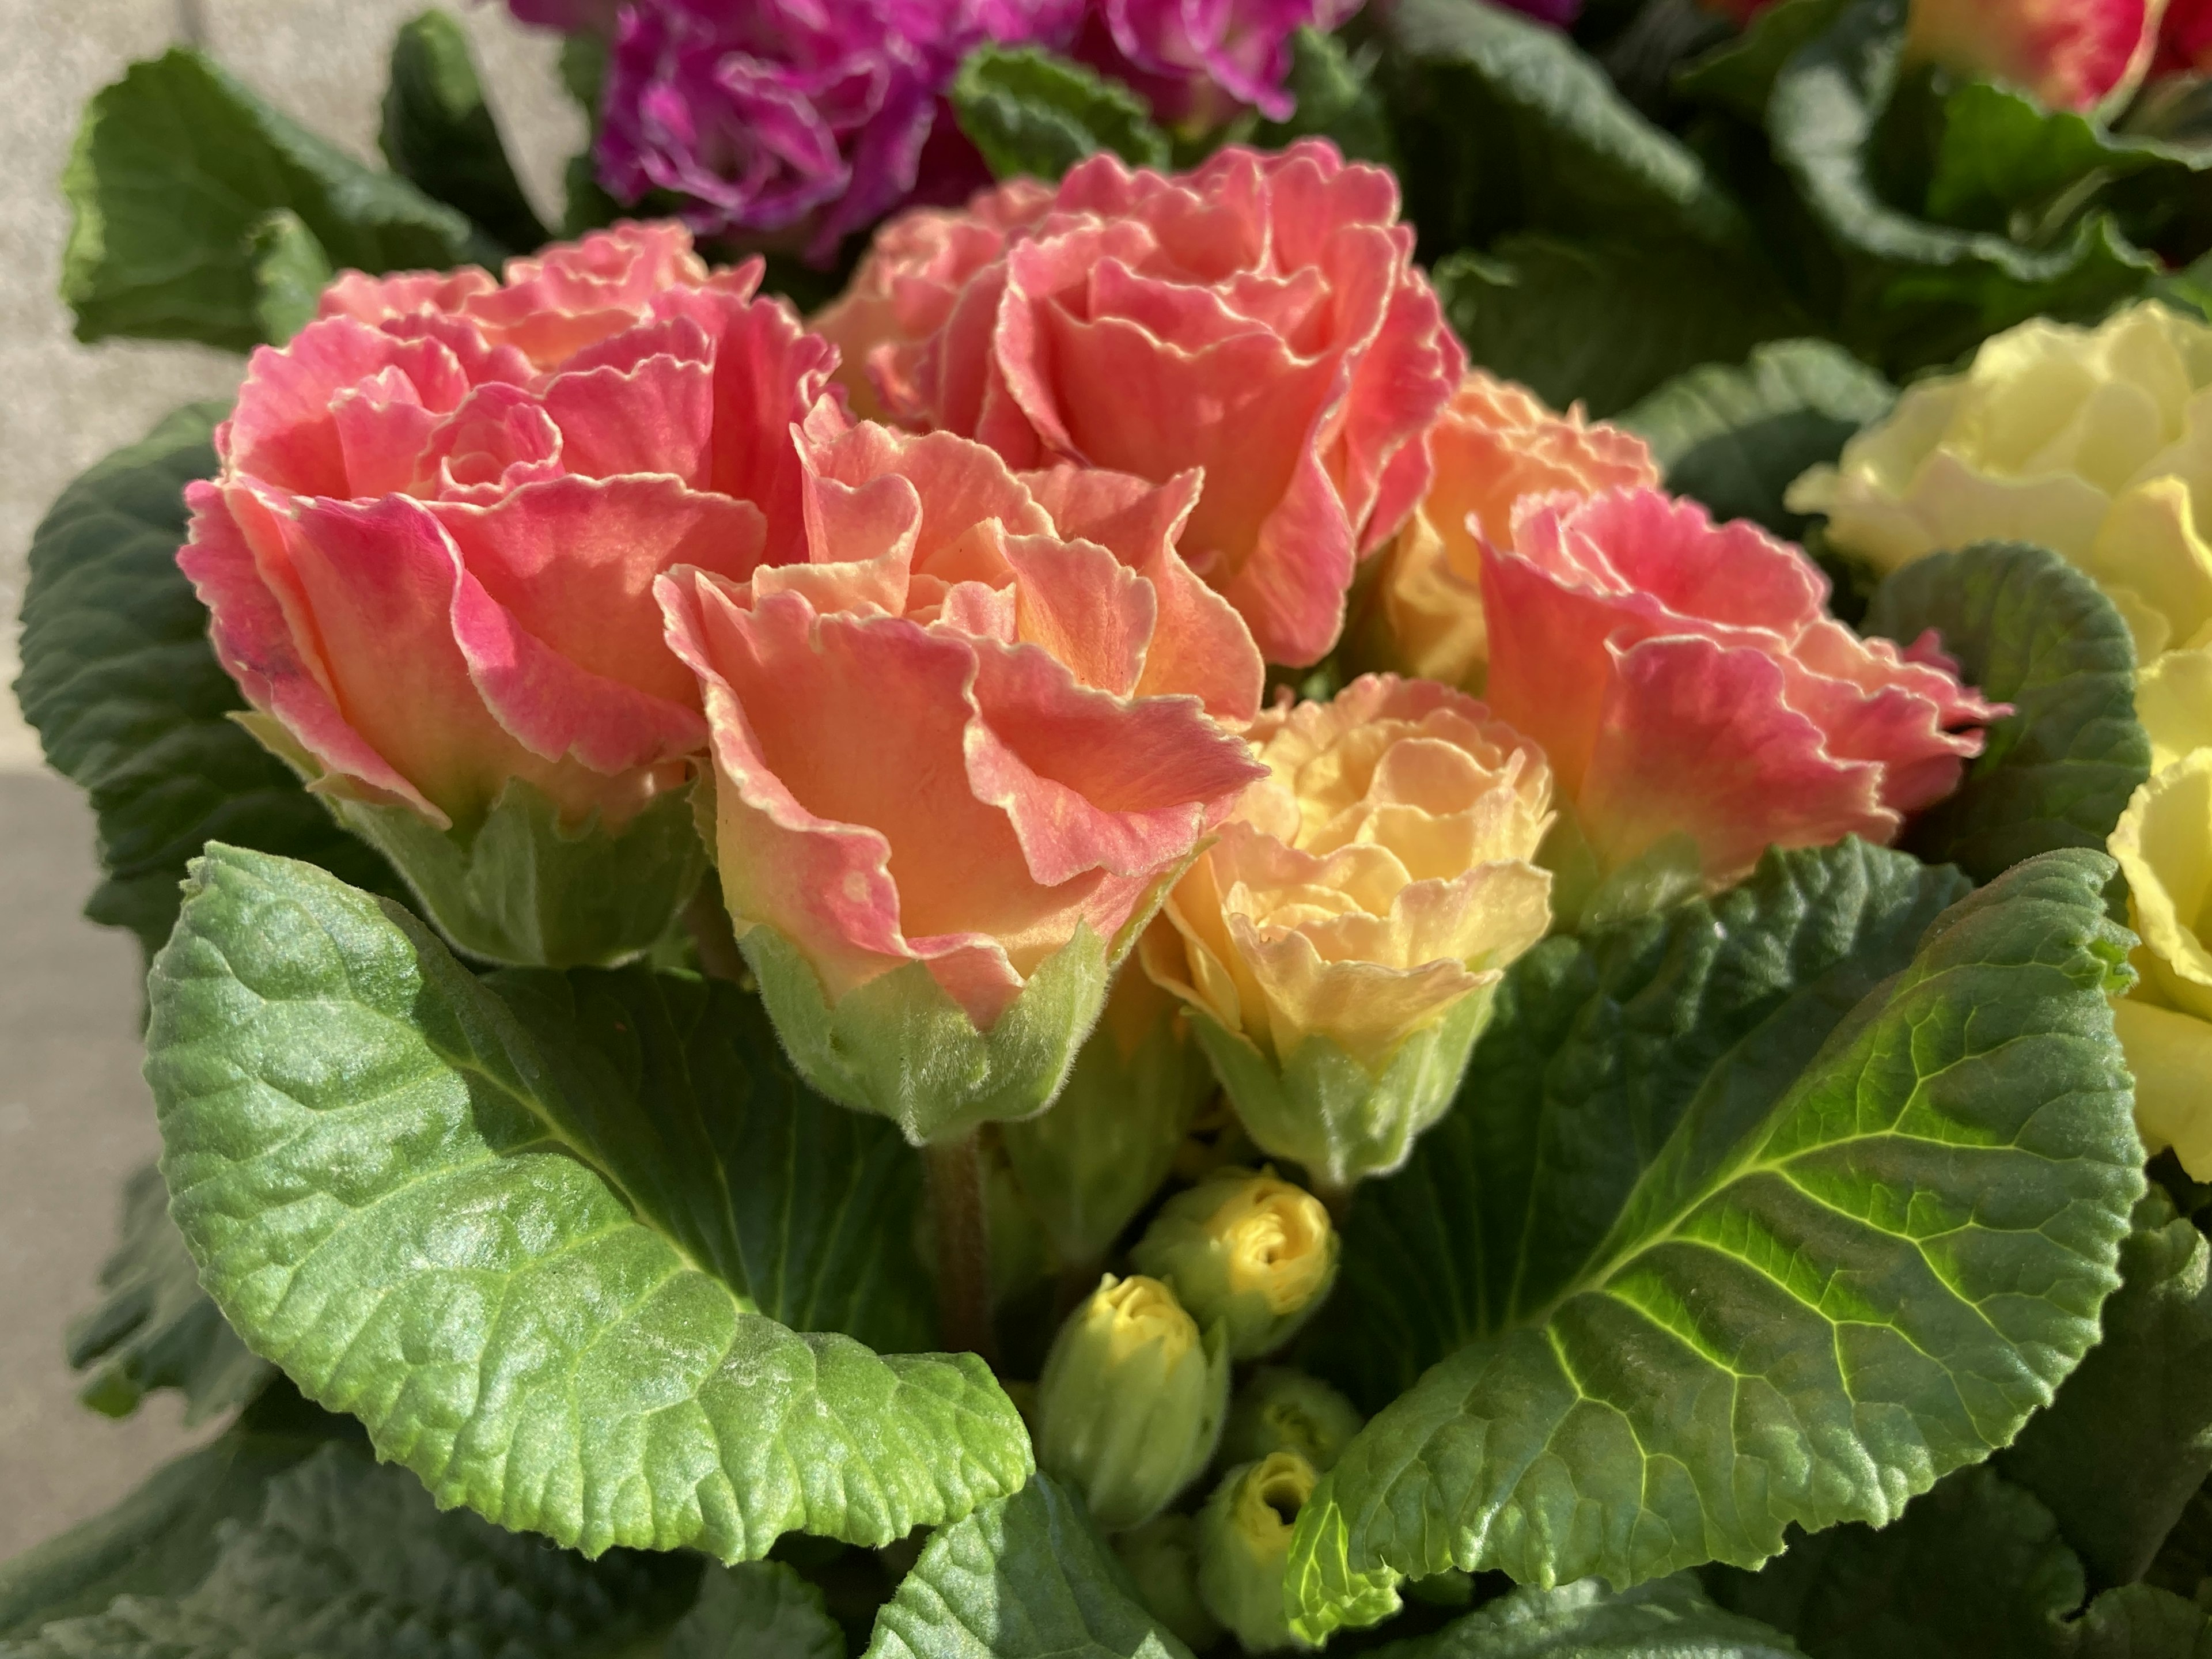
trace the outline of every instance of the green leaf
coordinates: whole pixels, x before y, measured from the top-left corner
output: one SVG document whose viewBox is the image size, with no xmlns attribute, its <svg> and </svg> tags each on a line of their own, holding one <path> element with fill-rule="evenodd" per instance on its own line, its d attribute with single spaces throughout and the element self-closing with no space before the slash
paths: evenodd
<svg viewBox="0 0 2212 1659">
<path fill-rule="evenodd" d="M 1801 338 L 1759 345 L 1742 366 L 1707 365 L 1677 376 L 1615 419 L 1646 440 L 1665 472 L 1668 489 L 1701 501 L 1720 519 L 1753 519 L 1784 538 L 1800 539 L 1809 520 L 1785 507 L 1783 493 L 1808 466 L 1833 460 L 1860 427 L 1885 415 L 1895 399 L 1894 387 L 1844 349 L 1826 341 Z"/>
<path fill-rule="evenodd" d="M 1024 173 L 1053 182 L 1089 155 L 1108 149 L 1133 166 L 1164 167 L 1170 157 L 1167 137 L 1151 120 L 1144 102 L 1127 88 L 1041 48 L 987 46 L 969 55 L 946 93 L 962 131 L 974 143 L 995 176 L 1002 179 Z"/>
<path fill-rule="evenodd" d="M 2142 1577 L 2212 1467 L 2212 1254 L 2203 1234 L 2154 1186 L 2136 1208 L 2135 1230 L 2121 1249 L 2122 1287 L 2104 1305 L 2101 1340 L 2066 1382 L 2051 1407 L 2036 1415 L 1998 1461 L 2005 1474 L 2053 1511 L 2063 1535 L 2102 1585 L 2127 1584 Z"/>
<path fill-rule="evenodd" d="M 168 1213 L 168 1195 L 157 1169 L 149 1166 L 135 1173 L 125 1188 L 121 1242 L 100 1269 L 101 1303 L 70 1325 L 66 1354 L 72 1368 L 92 1372 L 79 1390 L 84 1403 L 112 1417 L 128 1416 L 150 1390 L 173 1387 L 184 1394 L 187 1425 L 234 1408 L 252 1400 L 270 1379 L 272 1369 L 245 1346 L 199 1286 L 198 1270 Z"/>
<path fill-rule="evenodd" d="M 1714 1606 L 1692 1577 L 1680 1574 L 1612 1595 L 1602 1583 L 1592 1579 L 1553 1589 L 1522 1587 L 1431 1636 L 1392 1644 L 1378 1651 L 1377 1659 L 1796 1659 L 1796 1647 L 1772 1629 Z"/>
<path fill-rule="evenodd" d="M 136 64 L 89 101 L 62 182 L 76 215 L 63 261 L 62 296 L 76 313 L 77 338 L 88 342 L 115 336 L 194 340 L 242 351 L 262 341 L 249 233 L 273 210 L 295 211 L 337 264 L 372 271 L 452 265 L 478 253 L 465 219 L 399 179 L 371 170 L 278 113 L 210 60 L 181 46 L 156 59 Z"/>
<path fill-rule="evenodd" d="M 1440 262 L 1432 273 L 1449 318 L 1476 364 L 1527 385 L 1558 408 L 1581 401 L 1594 416 L 1609 417 L 1690 368 L 1712 362 L 1737 362 L 1764 340 L 1803 332 L 1807 322 L 1767 268 L 1753 257 L 1723 254 L 1680 240 L 1641 244 L 1610 240 L 1574 243 L 1538 234 L 1507 235 L 1485 254 L 1457 253 Z"/>
<path fill-rule="evenodd" d="M 1392 76 L 1385 94 L 1407 167 L 1407 209 L 1431 255 L 1484 244 L 1507 229 L 1535 229 L 1575 240 L 1606 238 L 1647 249 L 1656 242 L 1684 240 L 1731 252 L 1747 248 L 1751 234 L 1741 210 L 1686 144 L 1642 115 L 1565 33 L 1483 0 L 1401 0 L 1382 14 Z"/>
<path fill-rule="evenodd" d="M 1677 73 L 1674 89 L 1686 97 L 1717 105 L 1755 125 L 1763 123 L 1774 82 L 1784 64 L 1800 48 L 1832 26 L 1850 0 L 1782 0 L 1762 9 L 1736 38 L 1716 47 Z"/>
<path fill-rule="evenodd" d="M 528 202 L 501 139 L 464 33 L 457 21 L 446 11 L 431 9 L 402 25 L 394 40 L 380 132 L 380 146 L 392 171 L 432 198 L 457 210 L 507 248 L 527 252 L 550 238 Z"/>
<path fill-rule="evenodd" d="M 1125 1569 L 1097 1534 L 1079 1499 L 1041 1474 L 1023 1489 L 938 1532 L 889 1603 L 880 1612 L 866 1659 L 1188 1659 L 1188 1650 L 1143 1607 Z"/>
<path fill-rule="evenodd" d="M 208 615 L 173 559 L 186 530 L 182 486 L 215 471 L 209 434 L 227 406 L 202 403 L 175 412 L 143 441 L 106 458 L 66 489 L 35 532 L 29 552 L 16 695 L 53 768 L 86 789 L 95 811 L 104 880 L 86 908 L 94 921 L 134 929 L 150 956 L 172 929 L 185 864 L 210 838 L 294 855 L 323 866 L 353 884 L 397 896 L 404 890 L 382 858 L 337 826 L 289 771 L 230 719 L 245 704 L 207 641 Z"/>
<path fill-rule="evenodd" d="M 2101 847 L 2149 769 L 2150 745 L 2134 713 L 2135 652 L 2126 624 L 2090 580 L 2046 550 L 2008 544 L 1986 544 L 1919 561 L 1893 574 L 1878 588 L 1865 619 L 1866 630 L 1907 644 L 1933 628 L 1968 680 L 2015 711 L 1990 728 L 1984 753 L 1969 764 L 1961 788 L 1914 821 L 1905 844 L 1925 859 L 1956 863 L 1976 880 L 1987 880 L 2019 860 L 2053 847 Z"/>
<path fill-rule="evenodd" d="M 1250 139 L 1259 148 L 1281 149 L 1304 137 L 1329 138 L 1347 158 L 1396 167 L 1398 161 L 1384 98 L 1374 82 L 1380 52 L 1372 46 L 1353 54 L 1339 38 L 1308 26 L 1298 28 L 1291 38 L 1292 64 L 1286 84 L 1296 102 L 1292 114 L 1282 122 L 1261 122 Z"/>
<path fill-rule="evenodd" d="M 0 1652 L 9 1639 L 28 1638 L 49 1623 L 100 1612 L 118 1596 L 170 1597 L 185 1595 L 204 1581 L 215 1562 L 226 1523 L 252 1523 L 261 1513 L 268 1481 L 332 1441 L 359 1437 L 359 1425 L 319 1412 L 281 1381 L 264 1392 L 218 1439 L 164 1466 L 117 1505 L 0 1566 Z"/>
<path fill-rule="evenodd" d="M 2149 139 L 2128 137 L 2073 112 L 2051 110 L 2022 94 L 1981 81 L 1946 88 L 1941 98 L 1942 124 L 1925 199 L 1928 216 L 1945 223 L 2008 232 L 2016 228 L 2033 234 L 2053 209 L 2063 210 L 2081 186 L 2148 171 L 2159 172 L 2179 182 L 2194 169 L 2190 153 Z"/>
<path fill-rule="evenodd" d="M 552 1659 L 622 1654 L 670 1625 L 698 1581 L 696 1560 L 617 1551 L 593 1561 L 495 1528 L 467 1513 L 439 1514 L 420 1484 L 403 1469 L 377 1465 L 360 1444 L 330 1441 L 266 1482 L 254 1516 L 222 1531 L 205 1577 L 181 1593 L 122 1595 L 102 1611 L 48 1626 L 40 1636 L 0 1645 L 2 1659 L 385 1659 L 398 1652 L 532 1654 Z"/>
<path fill-rule="evenodd" d="M 1840 259 L 1842 338 L 1893 373 L 1953 359 L 1989 335 L 2039 313 L 2072 320 L 2093 318 L 2143 288 L 2158 262 L 2121 236 L 2107 214 L 2081 216 L 2054 246 L 2032 247 L 2000 234 L 1937 224 L 1892 206 L 1877 190 L 1872 170 L 1879 120 L 1897 89 L 1904 47 L 1905 0 L 1854 0 L 1834 24 L 1790 55 L 1776 78 L 1765 110 L 1773 152 Z"/>
<path fill-rule="evenodd" d="M 306 224 L 288 208 L 270 214 L 249 233 L 249 251 L 255 289 L 255 315 L 264 339 L 282 346 L 316 316 L 321 293 L 336 275 L 329 258 Z"/>
<path fill-rule="evenodd" d="M 709 1565 L 702 1580 L 698 1597 L 690 1613 L 670 1632 L 661 1659 L 846 1659 L 843 1633 L 825 1611 L 822 1593 L 781 1562 L 750 1562 L 730 1569 Z"/>
<path fill-rule="evenodd" d="M 1595 1574 L 1621 1588 L 1712 1559 L 1752 1565 L 1783 1547 L 1784 1526 L 1888 1520 L 1938 1476 L 2008 1443 L 2092 1344 L 2142 1176 L 2127 1079 L 2106 999 L 2130 982 L 2128 934 L 2104 914 L 2109 859 L 2072 850 L 2043 854 L 1955 904 L 1929 925 L 1909 964 L 1856 997 L 1848 973 L 1784 1005 L 1714 1054 L 1695 997 L 1651 971 L 1609 984 L 1605 953 L 1568 939 L 1540 949 L 1540 1006 L 1497 1017 L 1528 1057 L 1519 1066 L 1476 1066 L 1469 1096 L 1503 1164 L 1536 1149 L 1509 1254 L 1452 1254 L 1460 1277 L 1493 1289 L 1476 1336 L 1369 1423 L 1304 1507 L 1293 1543 L 1288 1590 L 1308 1637 L 1387 1612 L 1400 1577 L 1492 1567 L 1546 1586 Z M 1686 956 L 1717 948 L 1759 898 L 1729 897 L 1675 946 Z M 1788 925 L 1789 904 L 1765 947 L 1769 963 L 1826 933 Z M 1626 1075 L 1637 1086 L 1627 1104 L 1589 1084 Z M 1792 862 L 1771 854 L 1762 872 L 1771 899 Z M 1482 1188 L 1458 1200 L 1483 1237 Z M 1872 849 L 1838 849 L 1873 876 Z M 1360 1291 L 1349 1262 L 1337 1298 Z"/>
<path fill-rule="evenodd" d="M 975 1355 L 878 1356 L 842 1334 L 798 1333 L 760 1309 L 831 1316 L 905 1281 L 833 1258 L 825 1234 L 895 1261 L 903 1239 L 860 1208 L 878 1188 L 866 1134 L 792 1082 L 752 1006 L 732 987 L 642 970 L 571 974 L 566 993 L 536 977 L 480 985 L 409 914 L 304 864 L 216 845 L 195 864 L 176 934 L 151 973 L 148 1073 L 161 1117 L 173 1212 L 210 1293 L 240 1334 L 324 1406 L 362 1417 L 380 1454 L 417 1471 L 439 1500 L 593 1553 L 620 1543 L 753 1559 L 794 1528 L 878 1546 L 1018 1488 L 1033 1464 L 1021 1419 Z M 777 1145 L 803 1170 L 822 1152 L 822 1176 L 806 1182 L 732 1167 Z M 788 1183 L 789 1217 L 737 1212 L 740 1201 Z M 548 1042 L 544 1026 L 567 1020 L 573 1042 Z M 843 1170 L 827 1161 L 841 1143 L 854 1153 Z"/>
</svg>

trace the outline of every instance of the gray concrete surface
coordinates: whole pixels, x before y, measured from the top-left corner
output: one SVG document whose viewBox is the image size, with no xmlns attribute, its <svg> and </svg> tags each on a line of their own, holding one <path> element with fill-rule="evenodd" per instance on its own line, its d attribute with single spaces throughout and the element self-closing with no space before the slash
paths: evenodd
<svg viewBox="0 0 2212 1659">
<path fill-rule="evenodd" d="M 89 927 L 76 913 L 94 880 L 89 814 L 72 787 L 38 770 L 39 752 L 10 696 L 0 692 L 0 1560 L 110 1504 L 190 1442 L 173 1398 L 156 1398 L 129 1421 L 112 1423 L 78 1407 L 61 1351 L 65 1324 L 90 1302 L 98 1266 L 112 1239 L 120 1181 L 156 1150 L 150 1105 L 140 1079 L 136 945 L 128 937 Z M 104 453 L 137 437 L 178 403 L 228 391 L 242 370 L 241 359 L 193 347 L 124 342 L 78 345 L 53 290 L 69 219 L 56 186 L 82 101 L 135 58 L 157 53 L 185 32 L 285 111 L 369 159 L 392 29 L 431 0 L 0 0 L 0 687 L 13 680 L 24 547 L 46 505 L 66 481 Z M 526 186 L 550 212 L 561 171 L 583 130 L 553 77 L 555 40 L 519 28 L 495 3 L 452 4 L 469 29 Z"/>
</svg>

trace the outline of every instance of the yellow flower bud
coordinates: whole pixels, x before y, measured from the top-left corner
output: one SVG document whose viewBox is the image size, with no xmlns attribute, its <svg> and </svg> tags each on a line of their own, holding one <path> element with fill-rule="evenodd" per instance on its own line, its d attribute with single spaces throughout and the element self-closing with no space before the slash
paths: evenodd
<svg viewBox="0 0 2212 1659">
<path fill-rule="evenodd" d="M 2145 664 L 2168 650 L 2212 643 L 2212 550 L 2199 526 L 2212 526 L 2212 326 L 2147 301 L 2086 328 L 2035 319 L 1986 339 L 1965 373 L 1923 380 L 1905 390 L 1890 415 L 1848 441 L 1837 465 L 1814 468 L 1791 487 L 1786 499 L 1792 510 L 1827 514 L 1827 544 L 1887 572 L 1929 553 L 1991 539 L 2047 545 L 2095 580 L 2129 623 Z"/>
<path fill-rule="evenodd" d="M 1284 1575 L 1297 1514 L 1313 1492 L 1318 1475 L 1311 1464 L 1294 1452 L 1281 1451 L 1231 1470 L 1201 1510 L 1198 1522 L 1200 1592 L 1208 1610 L 1235 1635 L 1248 1652 L 1262 1653 L 1302 1644 L 1290 1630 L 1284 1606 Z"/>
<path fill-rule="evenodd" d="M 1231 1408 L 1219 1455 L 1225 1463 L 1256 1462 L 1278 1451 L 1297 1452 L 1322 1474 L 1332 1468 L 1364 1420 L 1345 1395 L 1317 1379 L 1292 1369 L 1271 1366 L 1260 1369 L 1236 1397 Z"/>
<path fill-rule="evenodd" d="M 1315 1183 L 1334 1188 L 1400 1166 L 1418 1134 L 1447 1109 L 1505 966 L 1540 939 L 1549 927 L 1551 878 L 1533 860 L 1550 822 L 1550 772 L 1534 747 L 1473 700 L 1434 683 L 1369 675 L 1327 703 L 1283 704 L 1262 715 L 1248 733 L 1269 775 L 1248 788 L 1215 842 L 1180 879 L 1139 949 L 1145 970 L 1192 1006 L 1200 1037 L 1254 1142 L 1267 1155 L 1303 1164 Z"/>
<path fill-rule="evenodd" d="M 1053 1107 L 1037 1117 L 1002 1126 L 1003 1144 L 1017 1180 L 1062 1257 L 1068 1262 L 1095 1265 L 1164 1180 L 1200 1104 L 1215 1089 L 1211 1068 L 1178 1005 L 1132 964 L 1117 976 L 1098 1025 L 1079 1051 L 1066 1085 Z"/>
<path fill-rule="evenodd" d="M 1133 1260 L 1144 1273 L 1171 1283 L 1194 1318 L 1206 1324 L 1225 1323 L 1230 1353 L 1237 1359 L 1255 1358 L 1282 1346 L 1318 1308 L 1334 1282 L 1340 1245 L 1326 1207 L 1310 1194 L 1273 1176 L 1229 1169 L 1168 1200 L 1133 1250 Z"/>
<path fill-rule="evenodd" d="M 1112 1541 L 1149 1612 L 1194 1652 L 1203 1652 L 1221 1638 L 1224 1630 L 1203 1605 L 1197 1586 L 1197 1527 L 1195 1516 L 1168 1512 L 1118 1536 Z"/>
<path fill-rule="evenodd" d="M 1082 1491 L 1095 1521 L 1108 1533 L 1134 1527 L 1156 1514 L 1204 1470 L 1214 1450 L 1225 1414 L 1231 1369 L 1224 1329 L 1217 1323 L 1203 1335 L 1169 1285 L 1139 1274 L 1120 1279 L 1107 1273 L 1096 1291 L 1069 1317 L 1054 1340 L 1038 1387 L 1037 1457 L 1042 1468 Z"/>
<path fill-rule="evenodd" d="M 2136 1082 L 2135 1119 L 2145 1143 L 2154 1152 L 2170 1146 L 2192 1179 L 2212 1180 L 2212 748 L 2202 748 L 2172 764 L 2139 788 L 2111 837 L 2110 847 L 2130 884 L 2131 921 L 2142 941 L 2132 959 L 2142 978 L 2131 994 L 2115 1006 L 2115 1025 Z"/>
</svg>

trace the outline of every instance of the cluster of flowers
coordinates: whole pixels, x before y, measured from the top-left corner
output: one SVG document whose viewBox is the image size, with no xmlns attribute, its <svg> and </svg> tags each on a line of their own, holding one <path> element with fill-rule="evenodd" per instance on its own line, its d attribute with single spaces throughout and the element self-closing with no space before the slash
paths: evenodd
<svg viewBox="0 0 2212 1659">
<path fill-rule="evenodd" d="M 1890 416 L 1851 441 L 1837 466 L 1815 469 L 1792 489 L 1791 506 L 1827 514 L 1829 544 L 1887 571 L 1940 550 L 1991 539 L 2045 544 L 2093 578 L 2127 621 L 2138 655 L 2136 712 L 2151 741 L 2153 776 L 2134 798 L 2109 843 L 2130 884 L 2140 981 L 2114 1014 L 2136 1084 L 2136 1123 L 2154 1152 L 2169 1146 L 2197 1180 L 2212 1174 L 2212 327 L 2155 302 L 2142 302 L 2090 329 L 2035 320 L 1989 339 L 1964 374 L 1924 380 L 1908 389 Z"/>
</svg>

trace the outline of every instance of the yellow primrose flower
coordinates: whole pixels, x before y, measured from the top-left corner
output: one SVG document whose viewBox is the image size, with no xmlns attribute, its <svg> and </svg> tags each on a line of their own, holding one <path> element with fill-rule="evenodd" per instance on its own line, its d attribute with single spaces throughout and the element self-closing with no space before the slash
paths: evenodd
<svg viewBox="0 0 2212 1659">
<path fill-rule="evenodd" d="M 2212 748 L 2200 748 L 2158 773 L 2136 793 L 2110 840 L 2110 848 L 2129 880 L 2133 924 L 2142 942 L 2132 958 L 2142 977 L 2131 994 L 2115 1005 L 2115 1026 L 2136 1080 L 2136 1117 L 2139 1131 L 2153 1152 L 2171 1146 L 2193 1179 L 2212 1179 Z"/>
</svg>

